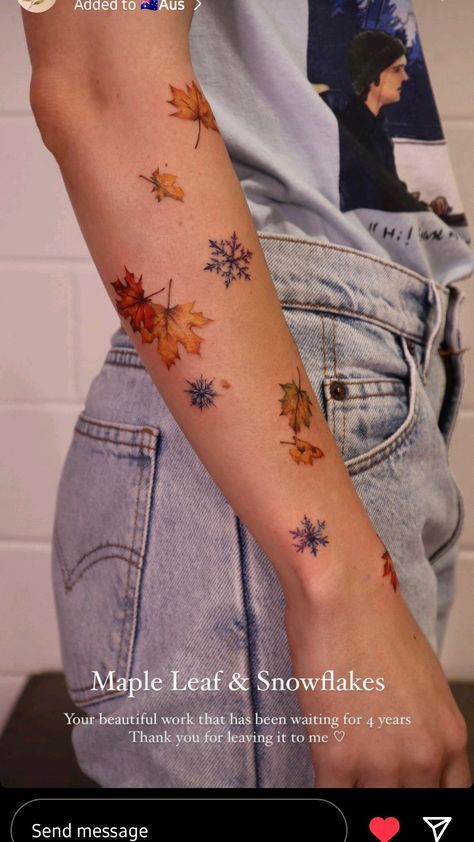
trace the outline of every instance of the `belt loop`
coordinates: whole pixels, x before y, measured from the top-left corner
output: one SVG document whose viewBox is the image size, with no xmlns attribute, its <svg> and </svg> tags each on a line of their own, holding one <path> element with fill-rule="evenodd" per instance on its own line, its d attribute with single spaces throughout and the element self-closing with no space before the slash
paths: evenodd
<svg viewBox="0 0 474 842">
<path fill-rule="evenodd" d="M 423 380 L 425 380 L 429 366 L 434 343 L 439 332 L 442 322 L 442 307 L 440 295 L 435 283 L 432 279 L 429 279 L 428 298 L 428 302 L 431 304 L 435 303 L 435 321 L 426 344 L 425 356 L 422 373 L 423 375 Z"/>
</svg>

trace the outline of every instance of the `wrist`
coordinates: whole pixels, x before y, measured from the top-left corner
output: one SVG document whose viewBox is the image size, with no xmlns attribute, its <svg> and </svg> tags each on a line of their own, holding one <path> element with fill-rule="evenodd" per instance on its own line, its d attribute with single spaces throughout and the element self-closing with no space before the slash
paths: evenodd
<svg viewBox="0 0 474 842">
<path fill-rule="evenodd" d="M 369 535 L 360 534 L 352 542 L 334 541 L 321 549 L 316 559 L 299 552 L 287 560 L 287 565 L 282 582 L 286 606 L 286 616 L 290 622 L 299 615 L 324 616 L 330 613 L 333 618 L 341 612 L 366 611 L 369 603 L 400 596 L 399 584 L 394 564 L 389 552 L 372 527 Z"/>
</svg>

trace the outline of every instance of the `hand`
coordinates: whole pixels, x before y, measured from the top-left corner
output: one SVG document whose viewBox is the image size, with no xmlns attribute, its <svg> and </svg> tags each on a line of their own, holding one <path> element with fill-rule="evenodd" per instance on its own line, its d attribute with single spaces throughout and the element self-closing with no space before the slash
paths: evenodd
<svg viewBox="0 0 474 842">
<path fill-rule="evenodd" d="M 319 714 L 339 717 L 338 731 L 346 733 L 341 742 L 336 741 L 332 728 L 318 726 L 308 727 L 308 734 L 329 733 L 329 743 L 311 743 L 316 787 L 469 787 L 472 783 L 466 751 L 467 731 L 465 722 L 454 700 L 441 667 L 431 647 L 405 605 L 398 588 L 395 592 L 388 579 L 370 581 L 368 589 L 363 587 L 364 580 L 333 582 L 329 595 L 287 601 L 286 623 L 293 664 L 293 674 L 298 677 L 319 676 L 326 670 L 334 670 L 336 676 L 348 676 L 351 669 L 356 677 L 383 677 L 384 691 L 298 691 L 302 715 Z M 379 726 L 379 717 L 409 717 L 412 724 Z M 361 724 L 353 727 L 342 722 L 345 712 L 361 718 Z M 365 724 L 371 716 L 373 728 Z"/>
</svg>

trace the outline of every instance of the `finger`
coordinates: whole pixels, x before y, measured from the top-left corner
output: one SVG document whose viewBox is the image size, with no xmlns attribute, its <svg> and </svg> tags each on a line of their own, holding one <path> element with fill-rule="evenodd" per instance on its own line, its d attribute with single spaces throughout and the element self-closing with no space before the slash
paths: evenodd
<svg viewBox="0 0 474 842">
<path fill-rule="evenodd" d="M 464 788 L 472 786 L 473 782 L 468 760 L 466 753 L 464 752 L 460 757 L 446 766 L 441 779 L 441 787 L 446 788 Z"/>
<path fill-rule="evenodd" d="M 439 788 L 441 785 L 441 775 L 442 773 L 440 769 L 422 770 L 411 767 L 403 771 L 400 780 L 400 787 L 405 788 Z"/>
<path fill-rule="evenodd" d="M 355 786 L 355 776 L 347 771 L 342 767 L 336 767 L 326 764 L 315 770 L 314 786 L 317 788 L 351 788 Z"/>
<path fill-rule="evenodd" d="M 397 771 L 393 770 L 378 770 L 373 767 L 367 772 L 359 775 L 355 784 L 356 788 L 399 788 L 403 786 L 400 780 L 400 777 Z"/>
</svg>

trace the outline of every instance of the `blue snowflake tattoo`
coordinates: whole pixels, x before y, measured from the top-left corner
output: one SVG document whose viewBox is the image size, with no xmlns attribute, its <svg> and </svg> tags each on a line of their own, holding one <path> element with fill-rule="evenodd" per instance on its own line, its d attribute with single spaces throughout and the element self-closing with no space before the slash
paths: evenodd
<svg viewBox="0 0 474 842">
<path fill-rule="evenodd" d="M 211 250 L 211 259 L 204 268 L 205 271 L 214 271 L 223 278 L 227 289 L 233 280 L 234 281 L 238 279 L 251 280 L 250 272 L 247 267 L 254 252 L 245 249 L 234 231 L 229 240 L 221 240 L 220 242 L 210 239 L 209 243 Z"/>
<path fill-rule="evenodd" d="M 323 534 L 326 527 L 326 522 L 318 520 L 316 527 L 305 514 L 301 522 L 302 527 L 295 530 L 289 530 L 291 534 L 296 540 L 295 546 L 298 552 L 303 552 L 304 548 L 308 548 L 311 554 L 315 556 L 318 554 L 318 547 L 325 546 L 329 543 L 327 536 Z"/>
<path fill-rule="evenodd" d="M 214 399 L 218 394 L 213 390 L 212 386 L 214 379 L 210 380 L 206 380 L 202 374 L 198 379 L 193 382 L 187 380 L 191 388 L 189 389 L 185 389 L 185 391 L 191 394 L 191 405 L 198 406 L 200 410 L 210 406 L 215 406 Z"/>
</svg>

